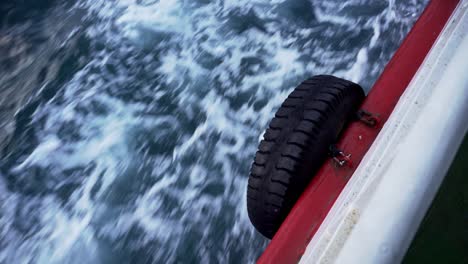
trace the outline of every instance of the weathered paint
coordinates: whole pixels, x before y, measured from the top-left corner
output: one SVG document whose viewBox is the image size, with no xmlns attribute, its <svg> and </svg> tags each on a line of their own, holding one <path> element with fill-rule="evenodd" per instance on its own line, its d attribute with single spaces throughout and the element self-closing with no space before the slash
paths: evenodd
<svg viewBox="0 0 468 264">
<path fill-rule="evenodd" d="M 343 189 L 359 163 L 381 130 L 381 126 L 374 128 L 370 128 L 361 123 L 357 122 L 350 125 L 343 135 L 338 145 L 341 150 L 352 153 L 353 168 L 345 167 L 337 169 L 333 166 L 331 160 L 325 163 L 308 186 L 258 261 L 258 263 L 297 263 L 300 259 L 310 241 L 327 215 L 334 202 Z M 375 84 L 362 106 L 367 111 L 378 114 L 381 122 L 385 124 L 402 94 L 419 68 L 459 1 L 455 0 L 433 0 L 428 5 L 402 44 L 384 70 L 382 74 Z"/>
<path fill-rule="evenodd" d="M 404 254 L 439 186 L 468 127 L 468 79 L 465 74 L 468 67 L 468 22 L 467 5 L 460 4 L 452 16 L 421 67 L 400 99 L 392 114 L 358 168 L 333 206 L 321 227 L 310 243 L 301 262 L 331 263 L 335 261 L 339 263 L 399 263 Z M 349 225 L 346 220 L 351 211 L 360 211 L 360 217 L 352 227 L 352 233 L 341 227 Z"/>
</svg>

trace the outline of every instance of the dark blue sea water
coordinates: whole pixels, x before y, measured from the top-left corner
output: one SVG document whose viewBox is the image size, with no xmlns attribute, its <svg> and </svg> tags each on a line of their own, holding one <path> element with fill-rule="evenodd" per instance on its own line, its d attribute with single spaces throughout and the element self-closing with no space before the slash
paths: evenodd
<svg viewBox="0 0 468 264">
<path fill-rule="evenodd" d="M 250 165 L 261 135 L 274 112 L 294 86 L 302 80 L 316 74 L 332 74 L 358 82 L 368 91 L 425 6 L 427 0 L 174 0 L 83 0 L 79 1 L 2 0 L 0 8 L 0 263 L 249 263 L 255 261 L 268 243 L 249 223 L 246 208 L 246 188 Z"/>
</svg>

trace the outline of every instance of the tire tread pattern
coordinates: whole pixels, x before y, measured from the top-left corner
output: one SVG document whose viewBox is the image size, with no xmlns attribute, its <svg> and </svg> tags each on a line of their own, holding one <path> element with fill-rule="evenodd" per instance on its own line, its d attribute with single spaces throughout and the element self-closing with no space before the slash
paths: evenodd
<svg viewBox="0 0 468 264">
<path fill-rule="evenodd" d="M 336 141 L 341 130 L 357 109 L 365 96 L 361 87 L 354 83 L 335 77 L 327 75 L 320 75 L 310 78 L 302 83 L 291 93 L 278 110 L 269 125 L 259 146 L 252 165 L 248 182 L 247 195 L 247 207 L 250 220 L 259 232 L 271 239 L 303 191 L 327 156 L 328 146 Z"/>
</svg>

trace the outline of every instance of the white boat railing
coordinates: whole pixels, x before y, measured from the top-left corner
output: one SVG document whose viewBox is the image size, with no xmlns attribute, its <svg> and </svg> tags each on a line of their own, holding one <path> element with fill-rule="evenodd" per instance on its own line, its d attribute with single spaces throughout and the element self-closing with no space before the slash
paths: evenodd
<svg viewBox="0 0 468 264">
<path fill-rule="evenodd" d="M 419 70 L 400 99 L 394 111 L 377 138 L 341 194 L 318 231 L 309 244 L 300 263 L 396 263 L 402 260 L 454 157 L 468 129 L 468 0 L 463 0 L 458 6 Z"/>
</svg>

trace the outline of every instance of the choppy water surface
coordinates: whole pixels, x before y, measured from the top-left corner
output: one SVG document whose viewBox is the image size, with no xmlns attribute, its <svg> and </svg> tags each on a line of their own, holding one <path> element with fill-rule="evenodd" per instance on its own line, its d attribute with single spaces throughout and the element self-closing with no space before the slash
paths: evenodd
<svg viewBox="0 0 468 264">
<path fill-rule="evenodd" d="M 0 169 L 0 263 L 246 263 L 255 261 L 268 242 L 252 228 L 247 216 L 245 196 L 248 171 L 261 134 L 277 107 L 298 82 L 315 74 L 327 73 L 347 78 L 360 83 L 368 90 L 425 6 L 427 0 L 399 1 L 352 0 L 348 1 L 248 0 L 93 0 L 74 2 L 24 0 L 3 2 L 0 6 L 2 20 L 0 30 L 0 131 L 2 135 Z"/>
</svg>

